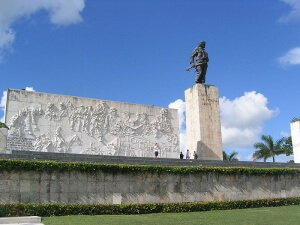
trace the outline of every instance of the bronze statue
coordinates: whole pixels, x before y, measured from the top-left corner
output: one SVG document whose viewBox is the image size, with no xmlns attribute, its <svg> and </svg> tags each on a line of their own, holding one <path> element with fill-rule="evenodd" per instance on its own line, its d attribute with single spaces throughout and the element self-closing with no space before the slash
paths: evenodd
<svg viewBox="0 0 300 225">
<path fill-rule="evenodd" d="M 195 68 L 197 72 L 197 76 L 195 80 L 195 83 L 200 83 L 204 84 L 205 82 L 205 78 L 208 65 L 209 64 L 207 64 L 209 60 L 207 52 L 205 50 L 205 41 L 201 41 L 198 46 L 198 47 L 195 48 L 191 55 L 190 64 L 192 65 L 185 70 L 188 71 L 192 68 Z M 194 59 L 196 56 L 196 64 L 194 63 Z"/>
</svg>

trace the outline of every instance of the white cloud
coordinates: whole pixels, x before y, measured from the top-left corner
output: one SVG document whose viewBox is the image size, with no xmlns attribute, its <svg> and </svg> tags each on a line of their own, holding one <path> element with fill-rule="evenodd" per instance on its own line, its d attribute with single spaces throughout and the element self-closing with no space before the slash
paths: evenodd
<svg viewBox="0 0 300 225">
<path fill-rule="evenodd" d="M 284 137 L 289 137 L 291 135 L 287 132 L 282 131 L 281 130 L 280 135 Z"/>
<path fill-rule="evenodd" d="M 185 125 L 185 102 L 183 100 L 179 99 L 177 99 L 177 100 L 173 102 L 168 105 L 169 108 L 178 109 L 179 123 L 179 128 L 182 129 Z"/>
<path fill-rule="evenodd" d="M 177 100 L 169 104 L 168 108 L 178 109 L 179 126 L 180 138 L 180 150 L 183 152 L 187 151 L 186 150 L 186 137 L 185 120 L 185 103 L 183 100 L 179 99 L 177 99 Z"/>
<path fill-rule="evenodd" d="M 249 154 L 246 158 L 246 161 L 254 161 L 253 154 Z"/>
<path fill-rule="evenodd" d="M 291 65 L 295 65 L 300 64 L 300 47 L 295 47 L 297 48 L 294 48 L 288 51 L 285 55 L 281 56 L 278 60 L 281 65 L 286 66 Z"/>
<path fill-rule="evenodd" d="M 0 113 L 3 114 L 3 115 L 0 119 L 0 122 L 4 122 L 4 113 L 7 99 L 7 91 L 3 91 L 3 93 L 0 103 Z"/>
<path fill-rule="evenodd" d="M 288 22 L 292 20 L 299 19 L 300 19 L 300 0 L 283 0 L 281 1 L 289 5 L 290 5 L 291 9 L 292 8 L 290 12 L 285 16 L 281 17 L 279 20 L 279 22 Z"/>
<path fill-rule="evenodd" d="M 235 149 L 240 148 L 252 147 L 254 143 L 258 141 L 259 137 L 262 133 L 264 121 L 276 115 L 279 111 L 278 109 L 272 110 L 267 107 L 267 98 L 261 94 L 254 91 L 250 92 L 245 92 L 244 95 L 233 100 L 228 99 L 225 97 L 220 98 L 220 107 L 221 121 L 222 137 L 223 147 L 231 148 Z M 186 146 L 185 112 L 185 102 L 179 99 L 174 102 L 169 104 L 169 108 L 174 108 L 178 109 L 180 133 L 180 139 L 181 151 L 185 152 Z"/>
<path fill-rule="evenodd" d="M 243 96 L 240 97 L 233 100 L 230 100 L 225 97 L 220 98 L 220 109 L 221 117 L 222 133 L 222 137 L 223 147 L 236 148 L 240 148 L 249 147 L 253 145 L 257 140 L 262 131 L 264 121 L 270 118 L 278 113 L 278 109 L 274 110 L 268 109 L 267 104 L 267 98 L 261 94 L 254 91 L 250 92 L 245 92 Z"/>
<path fill-rule="evenodd" d="M 15 39 L 15 32 L 12 28 L 13 23 L 19 19 L 29 17 L 33 14 L 41 10 L 49 11 L 50 16 L 50 20 L 53 24 L 60 25 L 66 25 L 75 24 L 82 21 L 81 13 L 85 6 L 85 0 L 25 0 L 11 0 L 7 1 L 3 0 L 0 3 L 0 61 L 2 56 L 7 50 L 12 51 L 12 44 Z"/>
<path fill-rule="evenodd" d="M 36 91 L 32 88 L 34 87 L 26 87 L 25 90 L 28 91 L 34 92 Z"/>
</svg>

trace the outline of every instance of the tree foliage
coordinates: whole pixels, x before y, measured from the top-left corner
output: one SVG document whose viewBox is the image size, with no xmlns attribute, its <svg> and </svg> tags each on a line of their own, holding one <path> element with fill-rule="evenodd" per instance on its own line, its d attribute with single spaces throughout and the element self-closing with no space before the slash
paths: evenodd
<svg viewBox="0 0 300 225">
<path fill-rule="evenodd" d="M 275 156 L 278 155 L 283 154 L 284 149 L 283 146 L 285 142 L 285 138 L 282 138 L 274 142 L 273 137 L 269 135 L 262 135 L 261 138 L 262 142 L 258 142 L 254 144 L 254 148 L 258 150 L 254 152 L 253 156 L 254 160 L 263 159 L 265 163 L 267 159 L 272 157 L 274 163 L 275 161 Z"/>
<path fill-rule="evenodd" d="M 237 154 L 238 156 L 238 152 L 234 151 L 229 154 L 227 154 L 224 150 L 223 153 L 223 160 L 226 161 L 238 161 Z"/>
<path fill-rule="evenodd" d="M 287 156 L 293 155 L 293 150 L 292 139 L 290 135 L 289 137 L 285 138 L 284 141 L 282 148 L 283 146 L 283 154 L 285 154 Z"/>
</svg>

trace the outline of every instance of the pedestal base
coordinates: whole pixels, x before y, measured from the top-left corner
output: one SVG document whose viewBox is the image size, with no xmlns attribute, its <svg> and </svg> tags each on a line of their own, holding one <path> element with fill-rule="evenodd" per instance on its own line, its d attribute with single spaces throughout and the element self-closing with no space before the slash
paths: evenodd
<svg viewBox="0 0 300 225">
<path fill-rule="evenodd" d="M 214 86 L 201 84 L 196 84 L 190 88 L 185 91 L 186 111 L 186 120 L 187 142 L 187 148 L 192 153 L 196 151 L 200 159 L 205 160 L 223 160 L 221 129 L 220 118 L 219 101 L 218 88 Z"/>
</svg>

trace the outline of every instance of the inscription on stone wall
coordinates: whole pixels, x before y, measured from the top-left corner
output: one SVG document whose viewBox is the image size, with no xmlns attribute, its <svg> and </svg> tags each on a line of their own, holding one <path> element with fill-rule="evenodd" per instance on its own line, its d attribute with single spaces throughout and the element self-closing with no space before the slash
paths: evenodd
<svg viewBox="0 0 300 225">
<path fill-rule="evenodd" d="M 14 137 L 9 137 L 11 136 L 7 137 L 7 150 L 11 151 L 12 150 L 26 150 L 28 151 L 33 149 L 32 141 L 35 140 L 30 138 Z"/>
<path fill-rule="evenodd" d="M 214 98 L 210 98 L 210 97 L 206 95 L 208 94 L 201 94 L 201 105 L 205 105 L 209 106 L 216 103 L 219 103 L 219 99 Z"/>
</svg>

